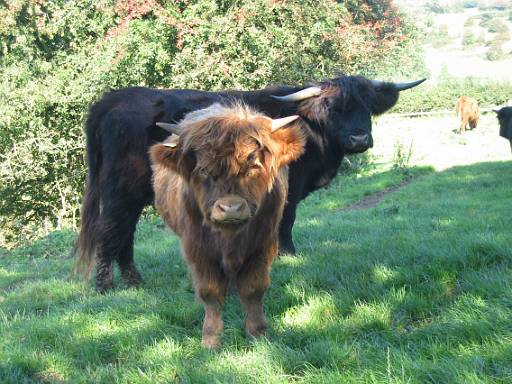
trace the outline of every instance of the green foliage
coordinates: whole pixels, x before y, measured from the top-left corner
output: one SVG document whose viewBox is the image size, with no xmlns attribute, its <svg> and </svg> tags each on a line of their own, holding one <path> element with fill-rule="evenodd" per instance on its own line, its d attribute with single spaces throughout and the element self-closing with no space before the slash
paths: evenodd
<svg viewBox="0 0 512 384">
<path fill-rule="evenodd" d="M 449 44 L 451 41 L 451 39 L 448 33 L 448 28 L 446 24 L 440 24 L 437 30 L 432 33 L 429 40 L 434 47 L 439 48 Z"/>
<path fill-rule="evenodd" d="M 469 19 L 468 17 L 464 23 L 464 27 L 470 27 L 474 26 L 475 22 L 475 19 L 473 17 L 469 17 Z"/>
<path fill-rule="evenodd" d="M 495 81 L 470 77 L 463 79 L 459 79 L 448 75 L 440 76 L 438 84 L 423 84 L 419 87 L 410 91 L 401 93 L 400 98 L 400 102 L 391 110 L 395 112 L 426 111 L 449 109 L 454 108 L 455 103 L 461 95 L 468 95 L 478 100 L 481 107 L 492 107 L 504 104 L 509 99 L 512 92 L 512 83 L 501 81 Z"/>
<path fill-rule="evenodd" d="M 500 32 L 508 32 L 508 27 L 506 23 L 500 18 L 494 18 L 489 21 L 486 25 L 489 31 L 489 32 L 493 33 Z"/>
<path fill-rule="evenodd" d="M 192 88 L 211 90 L 228 88 L 255 89 L 271 83 L 301 83 L 332 76 L 339 71 L 373 77 L 400 79 L 411 73 L 424 71 L 420 52 L 416 46 L 417 32 L 388 0 L 362 1 L 303 0 L 292 2 L 261 0 L 248 2 L 217 0 L 157 1 L 109 0 L 60 0 L 49 2 L 26 0 L 0 1 L 0 70 L 2 77 L 0 84 L 0 178 L 0 244 L 5 244 L 33 232 L 44 233 L 55 227 L 76 225 L 82 188 L 85 179 L 83 123 L 89 105 L 108 89 L 137 85 L 153 87 Z"/>
<path fill-rule="evenodd" d="M 493 41 L 493 42 L 488 49 L 486 53 L 486 58 L 491 61 L 494 61 L 502 59 L 506 56 L 502 48 L 502 44 L 501 41 Z"/>
<path fill-rule="evenodd" d="M 465 29 L 462 41 L 462 46 L 466 48 L 472 47 L 476 44 L 476 40 L 474 35 L 470 29 Z"/>
<path fill-rule="evenodd" d="M 464 9 L 464 2 L 461 0 L 442 1 L 436 0 L 432 0 L 426 2 L 424 6 L 426 10 L 435 13 L 439 14 L 452 13 L 462 12 Z"/>
</svg>

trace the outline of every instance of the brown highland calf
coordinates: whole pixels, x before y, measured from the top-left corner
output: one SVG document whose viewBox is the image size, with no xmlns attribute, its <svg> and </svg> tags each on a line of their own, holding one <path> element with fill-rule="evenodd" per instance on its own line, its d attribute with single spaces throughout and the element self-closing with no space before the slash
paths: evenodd
<svg viewBox="0 0 512 384">
<path fill-rule="evenodd" d="M 473 98 L 465 96 L 461 96 L 458 100 L 456 104 L 456 114 L 460 120 L 459 133 L 464 133 L 467 125 L 469 124 L 470 128 L 473 129 L 477 126 L 479 119 L 479 109 L 477 100 Z"/>
<path fill-rule="evenodd" d="M 278 225 L 282 215 L 288 189 L 287 164 L 295 160 L 303 153 L 305 142 L 304 134 L 298 124 L 289 125 L 297 116 L 273 120 L 241 104 L 223 105 L 217 103 L 207 108 L 190 113 L 177 125 L 157 123 L 175 134 L 165 142 L 151 146 L 150 153 L 154 174 L 155 205 L 167 225 L 180 236 L 183 252 L 194 282 L 196 296 L 204 303 L 203 345 L 209 348 L 217 347 L 223 327 L 221 311 L 229 285 L 236 289 L 246 313 L 245 329 L 248 336 L 255 337 L 265 333 L 266 323 L 262 303 L 264 294 L 269 285 L 270 266 L 278 251 Z"/>
</svg>

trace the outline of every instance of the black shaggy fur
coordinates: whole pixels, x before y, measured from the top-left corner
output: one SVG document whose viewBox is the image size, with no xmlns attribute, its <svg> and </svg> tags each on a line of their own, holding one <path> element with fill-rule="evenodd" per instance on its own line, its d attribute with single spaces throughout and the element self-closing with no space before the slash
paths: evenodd
<svg viewBox="0 0 512 384">
<path fill-rule="evenodd" d="M 113 286 L 112 273 L 113 262 L 117 260 L 124 281 L 130 285 L 136 285 L 142 280 L 133 262 L 133 244 L 135 227 L 143 208 L 152 203 L 151 174 L 148 155 L 148 146 L 166 138 L 168 133 L 156 126 L 155 122 L 177 122 L 188 112 L 204 108 L 225 98 L 242 100 L 248 105 L 274 118 L 300 114 L 307 136 L 306 151 L 300 159 L 290 165 L 288 198 L 279 233 L 279 251 L 294 253 L 295 249 L 292 239 L 292 229 L 295 219 L 297 204 L 312 192 L 327 185 L 335 176 L 345 154 L 365 151 L 373 145 L 371 134 L 371 116 L 383 113 L 392 107 L 398 100 L 399 92 L 393 83 L 384 83 L 377 87 L 364 77 L 342 76 L 330 80 L 299 87 L 278 86 L 256 91 L 209 92 L 190 90 L 161 90 L 135 87 L 110 92 L 90 108 L 86 126 L 88 170 L 88 177 L 82 208 L 82 226 L 76 246 L 78 257 L 78 268 L 87 275 L 91 269 L 95 254 L 97 259 L 96 288 L 102 292 Z M 296 92 L 309 86 L 322 87 L 321 95 L 298 102 L 285 102 L 274 99 L 272 95 L 282 96 Z"/>
<path fill-rule="evenodd" d="M 507 106 L 509 107 L 504 107 L 497 111 L 496 112 L 500 127 L 499 134 L 500 136 L 509 140 L 511 148 L 512 150 L 512 106 Z"/>
</svg>

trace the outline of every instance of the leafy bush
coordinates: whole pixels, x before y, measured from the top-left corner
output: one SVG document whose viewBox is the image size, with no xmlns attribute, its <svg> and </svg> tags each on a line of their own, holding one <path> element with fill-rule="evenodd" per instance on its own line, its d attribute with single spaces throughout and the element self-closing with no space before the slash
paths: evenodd
<svg viewBox="0 0 512 384">
<path fill-rule="evenodd" d="M 464 27 L 470 27 L 474 26 L 475 22 L 475 19 L 473 17 L 469 17 L 469 19 L 468 17 L 464 23 Z"/>
<path fill-rule="evenodd" d="M 259 0 L 249 2 L 217 0 L 136 1 L 132 0 L 57 0 L 50 2 L 27 0 L 14 0 L 8 4 L 0 2 L 0 71 L 3 79 L 0 86 L 0 151 L 2 155 L 0 165 L 0 246 L 26 235 L 68 225 L 76 225 L 82 188 L 85 179 L 83 123 L 89 105 L 108 89 L 137 85 L 154 87 L 195 88 L 210 90 L 225 88 L 255 89 L 273 83 L 301 83 L 330 76 L 338 71 L 369 76 L 399 79 L 424 70 L 420 52 L 416 46 L 418 34 L 396 9 L 390 0 L 364 1 L 301 0 L 292 2 Z"/>
<path fill-rule="evenodd" d="M 496 18 L 491 20 L 490 20 L 488 24 L 487 25 L 488 31 L 492 33 L 501 32 L 508 32 L 508 27 L 504 21 L 500 18 Z"/>
<path fill-rule="evenodd" d="M 464 4 L 462 0 L 449 2 L 445 1 L 432 0 L 425 3 L 425 7 L 428 11 L 439 14 L 450 13 L 462 12 L 464 9 Z"/>
<path fill-rule="evenodd" d="M 433 33 L 431 37 L 431 43 L 434 47 L 439 48 L 449 44 L 451 41 L 451 39 L 448 33 L 448 29 L 446 24 L 440 24 L 438 28 L 437 32 Z"/>
<path fill-rule="evenodd" d="M 462 41 L 462 46 L 466 48 L 471 47 L 473 47 L 476 43 L 476 39 L 471 30 L 467 29 L 465 29 Z"/>
<path fill-rule="evenodd" d="M 464 79 L 459 79 L 445 74 L 439 80 L 437 84 L 432 84 L 426 83 L 409 91 L 401 93 L 399 103 L 393 108 L 392 112 L 404 113 L 407 112 L 423 112 L 447 109 L 453 109 L 458 98 L 462 95 L 470 96 L 477 99 L 482 108 L 489 107 L 494 107 L 506 103 L 512 93 L 512 83 L 500 81 L 501 82 L 468 77 Z"/>
<path fill-rule="evenodd" d="M 502 43 L 499 41 L 493 41 L 493 42 L 488 49 L 486 53 L 486 58 L 491 61 L 494 61 L 502 59 L 506 56 L 502 48 Z"/>
</svg>

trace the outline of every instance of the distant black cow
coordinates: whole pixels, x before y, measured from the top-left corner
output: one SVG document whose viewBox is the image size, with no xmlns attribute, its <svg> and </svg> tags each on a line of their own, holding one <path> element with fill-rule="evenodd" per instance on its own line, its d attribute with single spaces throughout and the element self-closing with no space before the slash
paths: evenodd
<svg viewBox="0 0 512 384">
<path fill-rule="evenodd" d="M 300 159 L 290 165 L 287 202 L 279 231 L 279 245 L 281 252 L 295 253 L 292 235 L 297 206 L 308 194 L 328 184 L 335 176 L 345 154 L 364 152 L 373 145 L 371 130 L 371 116 L 384 113 L 397 102 L 400 91 L 416 86 L 426 79 L 408 83 L 387 83 L 354 76 L 341 76 L 333 79 L 299 87 L 281 86 L 255 91 L 208 92 L 191 90 L 162 90 L 143 88 L 129 88 L 110 92 L 91 107 L 86 124 L 88 171 L 88 177 L 82 208 L 82 224 L 76 250 L 78 257 L 78 267 L 88 273 L 92 266 L 94 253 L 97 259 L 96 278 L 96 289 L 101 292 L 112 287 L 112 263 L 117 259 L 123 280 L 129 285 L 136 285 L 142 280 L 133 262 L 133 241 L 136 224 L 143 208 L 153 202 L 148 149 L 152 143 L 163 141 L 169 134 L 162 123 L 172 123 L 180 120 L 187 113 L 226 99 L 237 99 L 273 118 L 294 115 L 301 117 L 307 137 L 306 152 Z"/>
<path fill-rule="evenodd" d="M 499 120 L 500 128 L 499 135 L 509 140 L 511 148 L 512 150 L 512 106 L 504 107 L 499 110 L 494 110 L 497 114 L 498 122 Z"/>
</svg>

